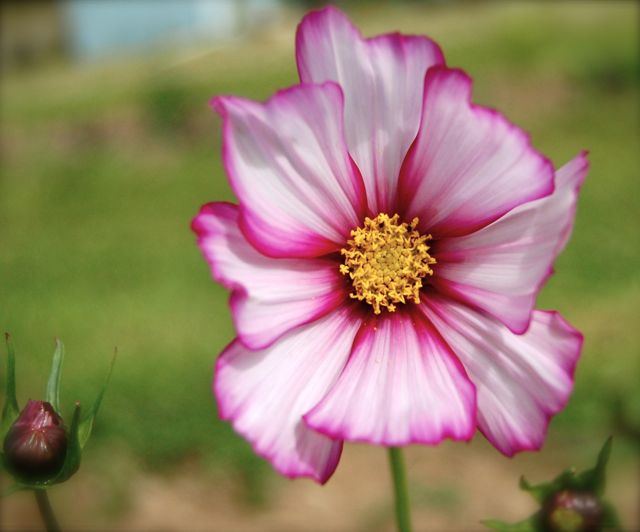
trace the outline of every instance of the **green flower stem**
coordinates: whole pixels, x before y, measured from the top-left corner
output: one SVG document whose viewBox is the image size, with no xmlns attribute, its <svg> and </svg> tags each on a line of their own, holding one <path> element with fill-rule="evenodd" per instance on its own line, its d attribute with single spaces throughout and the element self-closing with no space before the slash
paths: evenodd
<svg viewBox="0 0 640 532">
<path fill-rule="evenodd" d="M 43 489 L 36 489 L 34 492 L 40 513 L 46 528 L 47 532 L 60 532 L 60 528 L 53 512 L 48 496 L 47 491 Z"/>
<path fill-rule="evenodd" d="M 411 525 L 408 490 L 407 485 L 406 472 L 401 448 L 393 447 L 389 447 L 388 450 L 394 488 L 395 504 L 395 509 L 397 528 L 399 532 L 411 532 Z"/>
</svg>

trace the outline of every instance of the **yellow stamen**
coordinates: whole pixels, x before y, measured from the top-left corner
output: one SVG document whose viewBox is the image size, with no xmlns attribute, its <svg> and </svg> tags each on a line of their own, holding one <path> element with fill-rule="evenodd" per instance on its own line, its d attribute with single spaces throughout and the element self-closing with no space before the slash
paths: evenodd
<svg viewBox="0 0 640 532">
<path fill-rule="evenodd" d="M 389 216 L 381 212 L 373 219 L 366 217 L 363 226 L 351 231 L 351 238 L 340 252 L 345 257 L 344 264 L 340 264 L 340 272 L 350 277 L 354 291 L 349 294 L 351 298 L 365 301 L 373 307 L 375 314 L 381 314 L 381 307 L 385 307 L 391 313 L 397 309 L 396 304 L 411 301 L 420 303 L 419 293 L 423 277 L 434 274 L 430 266 L 437 261 L 428 254 L 429 246 L 425 243 L 431 239 L 431 235 L 421 235 L 416 229 L 419 220 L 415 217 L 410 224 L 399 222 L 399 215 Z"/>
</svg>

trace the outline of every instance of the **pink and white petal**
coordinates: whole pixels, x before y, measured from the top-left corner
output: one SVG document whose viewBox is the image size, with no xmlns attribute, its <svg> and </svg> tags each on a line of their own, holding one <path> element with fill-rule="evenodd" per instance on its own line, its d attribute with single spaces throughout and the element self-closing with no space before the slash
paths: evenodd
<svg viewBox="0 0 640 532">
<path fill-rule="evenodd" d="M 529 329 L 523 335 L 517 335 L 493 318 L 459 303 L 433 294 L 420 307 L 454 351 L 464 366 L 477 391 L 478 411 L 478 427 L 492 444 L 505 455 L 510 456 L 522 450 L 537 450 L 542 446 L 550 418 L 565 407 L 573 387 L 573 376 L 582 345 L 582 335 L 568 324 L 557 312 L 534 311 Z"/>
<path fill-rule="evenodd" d="M 555 182 L 556 188 L 562 190 L 564 194 L 570 194 L 579 192 L 589 170 L 588 151 L 583 150 L 580 154 L 556 171 Z M 561 236 L 557 244 L 556 254 L 559 254 L 565 247 L 573 229 L 573 222 L 575 217 L 576 205 L 576 200 L 567 207 L 571 213 L 570 218 L 571 222 L 565 226 L 565 231 Z"/>
<path fill-rule="evenodd" d="M 366 186 L 369 209 L 373 212 L 394 212 L 397 183 L 400 167 L 418 130 L 422 101 L 424 73 L 433 65 L 444 63 L 444 58 L 437 44 L 425 37 L 388 34 L 365 40 L 344 14 L 335 8 L 329 7 L 307 15 L 299 25 L 296 40 L 296 56 L 301 82 L 319 82 L 330 80 L 339 83 L 345 93 L 345 128 L 349 150 L 361 172 Z"/>
<path fill-rule="evenodd" d="M 343 443 L 313 431 L 303 423 L 302 416 L 319 401 L 335 381 L 347 360 L 360 323 L 347 309 L 341 309 L 319 320 L 290 332 L 267 349 L 256 351 L 248 350 L 235 340 L 217 360 L 214 389 L 222 419 L 230 420 L 235 430 L 250 441 L 256 453 L 269 460 L 277 471 L 288 477 L 309 477 L 323 484 L 330 477 L 338 463 Z"/>
<path fill-rule="evenodd" d="M 518 205 L 550 194 L 553 190 L 553 165 L 533 149 L 526 134 L 512 125 L 498 112 L 471 104 L 471 80 L 463 71 L 437 66 L 430 69 L 425 76 L 421 125 L 417 136 L 403 164 L 399 184 L 399 201 L 405 219 L 420 218 L 420 231 L 429 232 L 436 238 L 466 235 L 487 225 Z"/>
<path fill-rule="evenodd" d="M 261 254 L 247 241 L 239 228 L 239 209 L 234 205 L 226 203 L 214 203 L 203 206 L 191 224 L 198 237 L 198 244 L 211 268 L 213 276 L 218 282 L 233 290 L 231 301 L 232 313 L 240 341 L 252 350 L 264 348 L 286 332 L 302 324 L 315 320 L 333 310 L 344 300 L 343 281 L 335 262 L 325 259 L 274 259 Z"/>
<path fill-rule="evenodd" d="M 415 316 L 397 313 L 371 320 L 362 327 L 355 341 L 351 356 L 339 379 L 320 403 L 303 417 L 307 425 L 329 437 L 389 446 L 399 446 L 413 443 L 436 444 L 448 437 L 457 440 L 469 440 L 475 431 L 475 390 L 456 357 L 441 337 L 419 313 Z"/>
<path fill-rule="evenodd" d="M 328 82 L 321 85 L 301 85 L 279 92 L 264 104 L 236 97 L 217 97 L 211 103 L 223 118 L 223 157 L 232 187 L 240 201 L 242 229 L 251 243 L 263 253 L 275 257 L 314 257 L 337 251 L 349 236 L 350 230 L 361 223 L 366 202 L 362 179 L 347 150 L 343 127 L 343 97 L 339 85 Z"/>
<path fill-rule="evenodd" d="M 511 294 L 488 290 L 450 280 L 440 275 L 430 281 L 430 285 L 441 295 L 469 304 L 475 308 L 483 310 L 496 317 L 514 333 L 521 334 L 528 328 L 531 316 L 531 311 L 536 302 L 537 292 L 522 294 Z"/>
<path fill-rule="evenodd" d="M 552 271 L 553 262 L 566 243 L 573 226 L 579 189 L 589 168 L 586 153 L 582 153 L 557 172 L 555 191 L 551 195 L 519 206 L 489 225 L 469 235 L 455 238 L 444 239 L 438 243 L 437 252 L 438 267 L 432 285 L 437 289 L 486 311 L 503 322 L 514 332 L 521 333 L 527 329 L 538 292 Z"/>
</svg>

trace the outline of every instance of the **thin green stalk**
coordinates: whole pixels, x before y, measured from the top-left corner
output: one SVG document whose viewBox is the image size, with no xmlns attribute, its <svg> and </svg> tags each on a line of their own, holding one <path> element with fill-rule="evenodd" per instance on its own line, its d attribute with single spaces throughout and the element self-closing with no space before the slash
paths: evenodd
<svg viewBox="0 0 640 532">
<path fill-rule="evenodd" d="M 405 466 L 401 448 L 393 447 L 388 448 L 388 449 L 394 489 L 395 505 L 395 509 L 397 528 L 399 532 L 411 532 L 410 508 Z"/>
<path fill-rule="evenodd" d="M 43 489 L 36 489 L 34 492 L 40 513 L 46 528 L 47 532 L 60 532 L 61 530 L 56 519 L 48 497 L 47 491 Z"/>
</svg>

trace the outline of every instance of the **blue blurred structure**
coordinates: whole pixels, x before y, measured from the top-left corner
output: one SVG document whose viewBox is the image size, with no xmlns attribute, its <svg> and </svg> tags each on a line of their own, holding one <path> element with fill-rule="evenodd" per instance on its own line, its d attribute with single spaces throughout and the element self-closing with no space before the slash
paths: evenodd
<svg viewBox="0 0 640 532">
<path fill-rule="evenodd" d="M 253 27 L 257 27 L 276 15 L 279 10 L 279 0 L 65 0 L 63 7 L 69 38 L 70 50 L 73 56 L 80 59 L 92 59 L 131 52 L 142 52 L 161 47 L 182 46 L 202 42 L 208 42 L 224 40 Z"/>
</svg>

